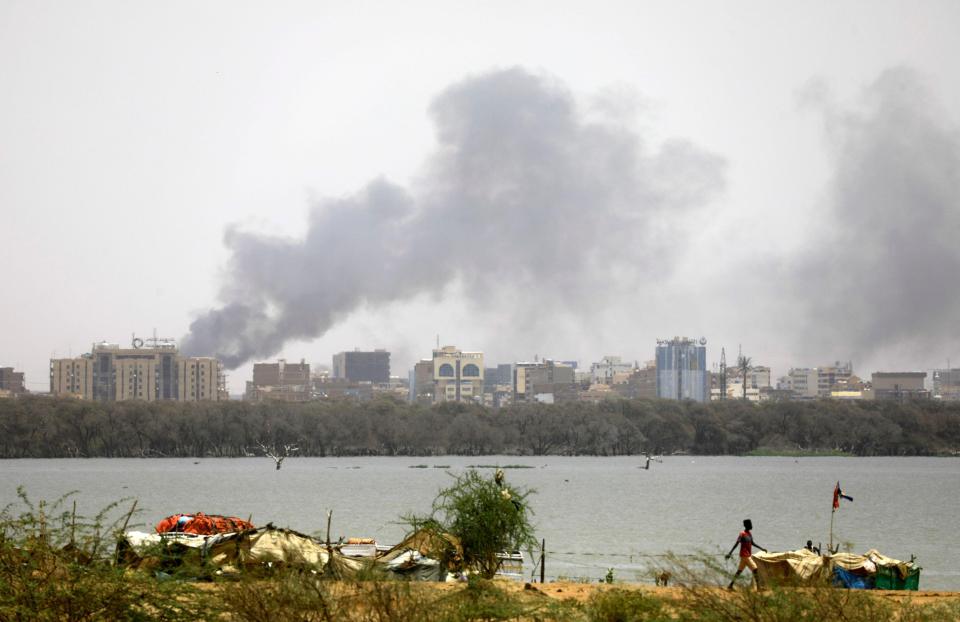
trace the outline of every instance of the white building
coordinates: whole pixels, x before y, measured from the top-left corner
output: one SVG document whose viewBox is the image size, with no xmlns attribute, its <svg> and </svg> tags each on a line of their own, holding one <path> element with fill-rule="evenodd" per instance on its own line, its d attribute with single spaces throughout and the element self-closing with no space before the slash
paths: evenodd
<svg viewBox="0 0 960 622">
<path fill-rule="evenodd" d="M 614 377 L 617 373 L 630 372 L 634 369 L 634 365 L 630 362 L 625 362 L 618 356 L 606 355 L 598 362 L 591 363 L 591 379 L 593 383 L 609 385 L 613 383 Z"/>
<path fill-rule="evenodd" d="M 793 392 L 795 398 L 800 399 L 815 399 L 818 395 L 818 373 L 816 368 L 791 368 L 786 377 L 786 385 L 782 387 Z"/>
</svg>

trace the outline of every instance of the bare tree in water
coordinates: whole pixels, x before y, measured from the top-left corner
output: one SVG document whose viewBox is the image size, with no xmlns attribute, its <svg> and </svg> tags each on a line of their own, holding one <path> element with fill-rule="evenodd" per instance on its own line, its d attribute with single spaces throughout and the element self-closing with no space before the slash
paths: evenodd
<svg viewBox="0 0 960 622">
<path fill-rule="evenodd" d="M 265 456 L 272 458 L 275 462 L 276 466 L 276 470 L 280 470 L 284 459 L 293 453 L 299 450 L 297 446 L 290 444 L 283 445 L 283 452 L 273 452 L 262 442 L 258 440 L 258 443 Z"/>
</svg>

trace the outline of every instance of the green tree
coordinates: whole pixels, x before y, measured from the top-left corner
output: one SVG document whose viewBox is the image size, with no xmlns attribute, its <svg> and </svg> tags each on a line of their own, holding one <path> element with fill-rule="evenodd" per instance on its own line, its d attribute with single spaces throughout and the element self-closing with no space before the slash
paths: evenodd
<svg viewBox="0 0 960 622">
<path fill-rule="evenodd" d="M 745 402 L 747 399 L 747 375 L 752 368 L 752 359 L 742 354 L 738 356 L 738 367 L 742 380 L 742 398 Z"/>
<path fill-rule="evenodd" d="M 429 516 L 408 516 L 404 518 L 415 531 L 425 527 L 449 534 L 458 539 L 462 550 L 462 565 L 485 578 L 493 578 L 501 564 L 500 553 L 518 550 L 532 550 L 537 543 L 531 521 L 532 511 L 527 500 L 535 491 L 511 486 L 504 481 L 503 473 L 499 468 L 494 478 L 484 478 L 474 469 L 457 476 L 452 485 L 439 491 L 433 503 L 432 512 Z"/>
</svg>

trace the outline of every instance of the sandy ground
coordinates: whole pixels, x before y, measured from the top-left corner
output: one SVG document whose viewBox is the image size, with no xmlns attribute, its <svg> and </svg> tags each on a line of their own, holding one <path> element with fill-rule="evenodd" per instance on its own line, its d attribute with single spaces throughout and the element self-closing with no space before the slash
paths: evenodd
<svg viewBox="0 0 960 622">
<path fill-rule="evenodd" d="M 507 581 L 497 581 L 497 586 L 510 591 L 534 591 L 559 600 L 571 599 L 582 602 L 587 600 L 593 595 L 603 590 L 616 589 L 638 590 L 660 598 L 669 599 L 677 599 L 683 597 L 684 589 L 680 587 L 657 587 L 646 584 L 626 583 L 604 584 L 561 581 L 542 584 L 536 583 L 523 583 Z M 917 604 L 935 603 L 945 600 L 960 600 L 960 592 L 940 591 L 869 590 L 864 592 L 875 597 L 898 602 L 909 600 Z M 727 594 L 726 590 L 716 588 L 719 593 Z M 456 584 L 443 584 L 453 585 L 456 590 Z"/>
<path fill-rule="evenodd" d="M 603 591 L 617 589 L 636 590 L 661 599 L 672 600 L 683 598 L 686 589 L 676 586 L 660 587 L 647 584 L 618 582 L 613 584 L 560 581 L 544 583 L 527 583 L 511 580 L 495 580 L 496 586 L 510 593 L 527 596 L 540 595 L 561 601 L 572 600 L 579 602 L 586 602 L 594 595 Z M 910 601 L 917 605 L 933 604 L 951 600 L 960 602 L 960 592 L 945 591 L 865 590 L 864 593 L 876 598 L 897 602 Z M 447 582 L 425 582 L 416 584 L 418 588 L 450 593 L 467 588 L 465 583 Z M 204 591 L 221 589 L 224 584 L 212 583 L 197 583 L 197 587 Z M 734 594 L 722 588 L 702 588 L 714 590 L 724 596 Z M 349 590 L 349 584 L 341 584 L 341 587 Z M 745 586 L 737 589 L 748 589 Z"/>
</svg>

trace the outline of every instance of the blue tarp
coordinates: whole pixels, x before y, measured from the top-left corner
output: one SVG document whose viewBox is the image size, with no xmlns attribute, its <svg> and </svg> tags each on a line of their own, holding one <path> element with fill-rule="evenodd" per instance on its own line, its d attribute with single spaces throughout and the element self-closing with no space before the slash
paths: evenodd
<svg viewBox="0 0 960 622">
<path fill-rule="evenodd" d="M 833 570 L 833 585 L 840 587 L 844 587 L 850 589 L 873 589 L 875 580 L 874 576 L 870 575 L 858 575 L 844 569 L 836 565 Z"/>
</svg>

